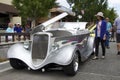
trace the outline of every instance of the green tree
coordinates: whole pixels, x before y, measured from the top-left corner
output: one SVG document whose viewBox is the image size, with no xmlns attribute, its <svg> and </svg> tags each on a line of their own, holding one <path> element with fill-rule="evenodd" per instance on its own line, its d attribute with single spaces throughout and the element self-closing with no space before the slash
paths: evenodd
<svg viewBox="0 0 120 80">
<path fill-rule="evenodd" d="M 109 9 L 108 9 L 104 12 L 106 17 L 108 17 L 113 24 L 114 21 L 117 16 L 117 14 L 115 10 L 113 9 L 115 8 L 111 8 Z"/>
<path fill-rule="evenodd" d="M 84 17 L 80 20 L 83 21 L 85 21 L 92 22 L 96 20 L 95 15 L 96 14 L 98 13 L 96 12 L 100 12 L 100 11 L 104 13 L 105 13 L 105 17 L 107 14 L 107 17 L 111 16 L 110 12 L 111 14 L 112 12 L 112 17 L 109 18 L 114 19 L 116 16 L 115 10 L 113 9 L 108 9 L 108 0 L 67 0 L 69 3 L 74 4 L 73 8 L 73 12 L 74 10 L 77 14 L 78 15 L 76 16 L 81 15 Z M 84 14 L 81 13 L 81 10 L 84 11 Z"/>
<path fill-rule="evenodd" d="M 56 0 L 13 0 L 12 3 L 18 10 L 19 13 L 22 17 L 27 19 L 28 17 L 32 22 L 32 27 L 35 26 L 35 22 L 38 18 L 43 17 L 48 15 L 49 11 L 49 8 L 50 10 L 53 6 L 57 5 L 55 3 Z"/>
</svg>

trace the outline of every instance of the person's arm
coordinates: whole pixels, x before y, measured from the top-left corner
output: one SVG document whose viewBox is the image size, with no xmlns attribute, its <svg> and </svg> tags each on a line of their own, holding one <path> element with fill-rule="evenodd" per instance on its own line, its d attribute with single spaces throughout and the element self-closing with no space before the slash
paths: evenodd
<svg viewBox="0 0 120 80">
<path fill-rule="evenodd" d="M 103 40 L 106 40 L 106 36 L 107 28 L 107 23 L 108 22 L 104 21 L 104 33 Z"/>
<path fill-rule="evenodd" d="M 7 32 L 8 34 L 9 30 L 8 27 L 5 32 Z"/>
<path fill-rule="evenodd" d="M 113 25 L 114 32 L 115 31 L 117 30 L 117 23 L 116 18 Z"/>
<path fill-rule="evenodd" d="M 108 32 L 112 32 L 112 24 L 110 22 L 110 31 Z"/>
<path fill-rule="evenodd" d="M 15 26 L 14 28 L 14 32 L 17 33 L 16 28 Z"/>
<path fill-rule="evenodd" d="M 117 28 L 117 26 L 113 25 L 113 31 L 116 32 Z"/>
</svg>

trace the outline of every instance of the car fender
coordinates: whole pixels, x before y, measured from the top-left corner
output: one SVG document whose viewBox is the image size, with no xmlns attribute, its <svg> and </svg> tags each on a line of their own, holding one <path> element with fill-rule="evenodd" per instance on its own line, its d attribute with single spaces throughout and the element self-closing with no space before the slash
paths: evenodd
<svg viewBox="0 0 120 80">
<path fill-rule="evenodd" d="M 93 47 L 95 47 L 94 42 L 94 37 L 90 37 L 92 36 L 88 37 L 87 46 L 86 44 L 87 48 L 87 52 L 86 50 L 87 55 L 84 56 L 84 60 L 81 61 L 85 61 L 91 54 L 95 52 L 95 48 Z"/>
<path fill-rule="evenodd" d="M 19 44 L 15 44 L 10 47 L 7 53 L 7 55 L 8 59 L 13 58 L 17 59 L 22 61 L 30 67 L 33 68 L 35 67 L 33 67 L 31 61 L 32 63 L 31 55 L 30 51 L 26 50 L 23 45 L 22 43 L 17 43 Z"/>
<path fill-rule="evenodd" d="M 78 48 L 74 45 L 68 45 L 70 46 L 66 46 L 58 50 L 51 54 L 55 54 L 50 57 L 50 58 L 54 64 L 55 63 L 61 65 L 67 65 L 71 63 L 73 59 L 74 54 L 77 49 Z"/>
<path fill-rule="evenodd" d="M 88 41 L 87 44 L 88 48 L 92 50 L 93 52 L 94 48 L 95 44 L 94 46 L 95 41 L 95 37 L 90 37 L 92 36 L 88 37 Z"/>
</svg>

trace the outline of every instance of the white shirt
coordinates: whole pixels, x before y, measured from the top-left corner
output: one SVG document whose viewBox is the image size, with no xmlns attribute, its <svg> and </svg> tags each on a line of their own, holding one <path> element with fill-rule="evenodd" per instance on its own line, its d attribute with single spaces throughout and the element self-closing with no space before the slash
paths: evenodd
<svg viewBox="0 0 120 80">
<path fill-rule="evenodd" d="M 8 27 L 6 31 L 8 33 L 14 33 L 14 29 L 9 27 Z M 12 40 L 12 36 L 8 36 L 8 40 Z"/>
<path fill-rule="evenodd" d="M 99 21 L 97 25 L 97 37 L 100 37 L 101 29 L 101 27 L 102 21 Z"/>
</svg>

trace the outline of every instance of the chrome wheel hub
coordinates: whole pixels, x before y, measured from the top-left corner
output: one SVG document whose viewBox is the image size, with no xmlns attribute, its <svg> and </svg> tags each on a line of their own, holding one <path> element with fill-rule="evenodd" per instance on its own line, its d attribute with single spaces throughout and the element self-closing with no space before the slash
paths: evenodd
<svg viewBox="0 0 120 80">
<path fill-rule="evenodd" d="M 79 65 L 79 59 L 76 53 L 75 57 L 74 68 L 75 73 L 78 69 Z"/>
</svg>

